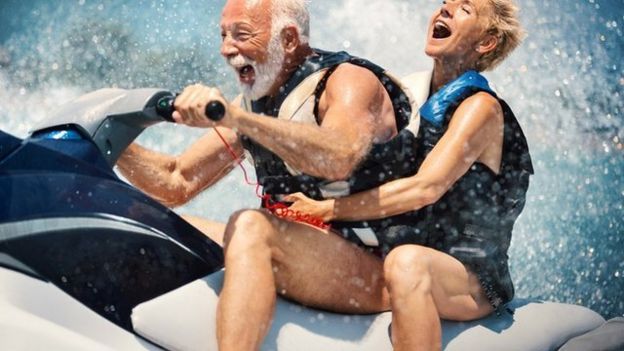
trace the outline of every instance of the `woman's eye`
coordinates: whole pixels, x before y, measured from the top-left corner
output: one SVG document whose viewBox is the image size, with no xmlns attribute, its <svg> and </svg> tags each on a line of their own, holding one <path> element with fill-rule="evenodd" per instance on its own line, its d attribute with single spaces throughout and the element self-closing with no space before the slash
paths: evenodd
<svg viewBox="0 0 624 351">
<path fill-rule="evenodd" d="M 470 14 L 471 14 L 470 9 L 467 7 L 462 7 L 462 9 L 465 13 Z"/>
</svg>

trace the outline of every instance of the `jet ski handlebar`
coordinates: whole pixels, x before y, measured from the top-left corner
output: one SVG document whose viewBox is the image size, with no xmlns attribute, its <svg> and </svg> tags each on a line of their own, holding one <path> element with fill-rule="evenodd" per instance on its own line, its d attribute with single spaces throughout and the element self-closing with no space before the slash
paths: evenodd
<svg viewBox="0 0 624 351">
<path fill-rule="evenodd" d="M 165 96 L 159 99 L 156 105 L 156 109 L 157 113 L 168 121 L 173 122 L 172 115 L 174 111 L 174 104 L 176 96 Z M 225 115 L 225 107 L 221 102 L 217 101 L 212 101 L 207 104 L 205 111 L 205 116 L 209 119 L 216 122 L 220 121 Z"/>
<path fill-rule="evenodd" d="M 157 89 L 102 89 L 84 95 L 60 107 L 31 132 L 33 136 L 48 135 L 50 131 L 64 131 L 71 129 L 92 139 L 110 166 L 114 166 L 122 153 L 145 128 L 164 121 L 174 122 L 172 116 L 176 96 L 167 90 Z M 205 112 L 206 117 L 217 122 L 225 116 L 225 108 L 219 101 L 212 101 L 207 106 Z"/>
</svg>

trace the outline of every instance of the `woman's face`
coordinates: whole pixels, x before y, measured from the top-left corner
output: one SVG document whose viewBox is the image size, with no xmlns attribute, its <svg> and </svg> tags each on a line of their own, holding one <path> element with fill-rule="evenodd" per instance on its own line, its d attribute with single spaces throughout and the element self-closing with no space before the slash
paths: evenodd
<svg viewBox="0 0 624 351">
<path fill-rule="evenodd" d="M 430 21 L 425 51 L 428 56 L 446 63 L 455 61 L 463 67 L 473 65 L 482 54 L 479 50 L 480 43 L 486 34 L 487 19 L 490 15 L 490 5 L 488 0 L 448 0 L 443 2 L 441 8 L 434 13 Z"/>
</svg>

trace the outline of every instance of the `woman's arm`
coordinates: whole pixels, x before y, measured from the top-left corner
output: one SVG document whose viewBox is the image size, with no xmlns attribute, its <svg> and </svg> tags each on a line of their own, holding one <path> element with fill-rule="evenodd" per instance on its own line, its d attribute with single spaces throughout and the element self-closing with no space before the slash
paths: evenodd
<svg viewBox="0 0 624 351">
<path fill-rule="evenodd" d="M 165 205 L 172 207 L 183 205 L 203 190 L 215 183 L 231 170 L 235 163 L 235 161 L 213 129 L 190 147 L 182 154 L 176 157 L 154 152 L 133 143 L 120 158 L 117 164 L 119 170 L 128 180 L 140 189 Z M 234 150 L 239 158 L 244 153 L 236 133 L 228 129 L 218 128 L 221 133 Z"/>
<path fill-rule="evenodd" d="M 322 201 L 314 201 L 297 194 L 287 197 L 286 201 L 294 202 L 292 209 L 318 216 L 327 221 L 336 220 L 350 221 L 380 219 L 419 209 L 438 201 L 455 182 L 468 171 L 472 164 L 480 160 L 489 147 L 496 146 L 502 149 L 503 117 L 501 106 L 495 98 L 486 93 L 479 93 L 463 101 L 453 115 L 447 131 L 424 161 L 419 170 L 414 176 L 403 178 L 384 184 L 377 188 L 342 198 Z"/>
</svg>

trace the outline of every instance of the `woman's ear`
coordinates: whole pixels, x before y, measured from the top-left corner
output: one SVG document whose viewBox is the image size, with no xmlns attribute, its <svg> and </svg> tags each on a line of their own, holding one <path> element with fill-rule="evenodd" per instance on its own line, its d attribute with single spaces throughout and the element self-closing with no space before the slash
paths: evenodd
<svg viewBox="0 0 624 351">
<path fill-rule="evenodd" d="M 476 49 L 476 51 L 483 55 L 488 53 L 494 50 L 497 46 L 499 42 L 499 40 L 497 36 L 492 34 L 486 34 L 484 38 L 480 41 Z"/>
<path fill-rule="evenodd" d="M 294 26 L 287 26 L 281 30 L 281 39 L 283 48 L 286 53 L 292 53 L 299 47 L 300 43 L 299 34 L 297 28 Z"/>
</svg>

